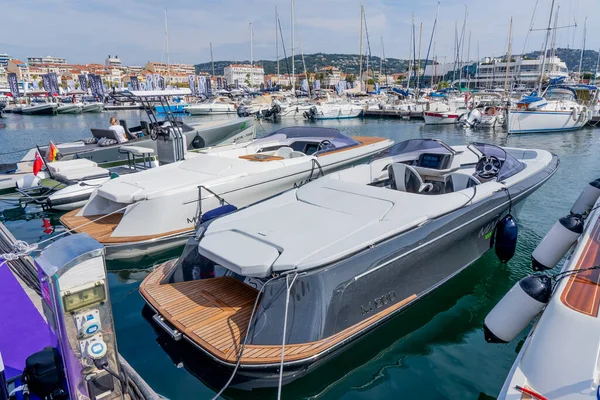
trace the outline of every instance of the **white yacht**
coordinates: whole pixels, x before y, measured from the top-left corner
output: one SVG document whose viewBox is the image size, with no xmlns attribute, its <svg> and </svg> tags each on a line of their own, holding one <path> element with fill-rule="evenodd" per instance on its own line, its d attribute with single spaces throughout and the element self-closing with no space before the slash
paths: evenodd
<svg viewBox="0 0 600 400">
<path fill-rule="evenodd" d="M 364 107 L 362 106 L 349 103 L 340 103 L 334 102 L 332 103 L 326 103 L 319 105 L 312 106 L 305 115 L 305 119 L 314 120 L 345 119 L 356 118 L 362 115 L 364 111 Z"/>
<path fill-rule="evenodd" d="M 236 114 L 237 106 L 229 97 L 220 96 L 213 99 L 210 99 L 205 102 L 197 104 L 192 104 L 188 105 L 185 109 L 190 115 L 202 115 L 225 114 Z"/>
<path fill-rule="evenodd" d="M 523 97 L 515 106 L 508 109 L 507 124 L 508 133 L 536 133 L 569 131 L 581 129 L 591 119 L 593 106 L 598 92 L 596 87 L 580 85 L 574 86 L 559 85 L 559 86 L 549 86 L 541 96 L 532 95 Z M 580 93 L 583 97 L 580 101 L 578 97 Z"/>
<path fill-rule="evenodd" d="M 278 130 L 263 138 L 246 143 L 219 146 L 203 150 L 194 158 L 108 181 L 95 190 L 86 206 L 62 216 L 61 222 L 70 229 L 80 232 L 86 232 L 106 246 L 108 258 L 137 258 L 146 254 L 165 250 L 181 245 L 193 231 L 196 224 L 208 212 L 226 204 L 235 207 L 243 207 L 279 193 L 329 172 L 360 162 L 380 152 L 394 143 L 389 139 L 373 137 L 347 137 L 335 129 L 308 127 L 291 127 Z M 97 222 L 90 222 L 104 215 L 106 217 Z"/>
</svg>

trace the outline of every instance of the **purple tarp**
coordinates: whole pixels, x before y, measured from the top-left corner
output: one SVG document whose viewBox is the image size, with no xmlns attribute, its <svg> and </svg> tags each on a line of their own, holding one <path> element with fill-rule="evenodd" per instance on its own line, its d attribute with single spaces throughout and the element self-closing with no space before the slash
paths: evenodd
<svg viewBox="0 0 600 400">
<path fill-rule="evenodd" d="M 26 358 L 31 354 L 40 350 L 51 344 L 48 326 L 7 265 L 0 263 L 0 350 L 6 369 L 6 378 L 10 379 L 21 374 L 24 367 Z"/>
</svg>

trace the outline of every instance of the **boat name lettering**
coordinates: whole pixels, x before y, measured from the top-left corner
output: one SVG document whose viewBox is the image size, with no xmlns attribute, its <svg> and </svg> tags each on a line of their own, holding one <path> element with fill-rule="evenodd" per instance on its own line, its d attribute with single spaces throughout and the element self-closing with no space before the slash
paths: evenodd
<svg viewBox="0 0 600 400">
<path fill-rule="evenodd" d="M 496 218 L 494 220 L 482 227 L 479 232 L 478 237 L 478 238 L 482 238 L 489 239 L 492 235 L 497 222 Z"/>
<path fill-rule="evenodd" d="M 396 295 L 394 291 L 391 291 L 387 293 L 368 302 L 366 306 L 361 305 L 361 311 L 363 315 L 369 313 L 375 309 L 378 309 L 386 305 L 395 301 L 396 299 Z"/>
<path fill-rule="evenodd" d="M 195 216 L 190 219 L 191 218 L 185 218 L 187 219 L 187 223 L 190 224 L 196 225 L 198 221 L 198 217 L 196 216 Z"/>
</svg>

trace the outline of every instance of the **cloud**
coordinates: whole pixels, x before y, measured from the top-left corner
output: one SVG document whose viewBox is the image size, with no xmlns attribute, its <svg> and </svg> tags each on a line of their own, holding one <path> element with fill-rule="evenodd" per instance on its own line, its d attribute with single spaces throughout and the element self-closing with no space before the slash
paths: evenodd
<svg viewBox="0 0 600 400">
<path fill-rule="evenodd" d="M 209 44 L 213 43 L 215 60 L 244 60 L 250 57 L 249 33 L 248 24 L 252 21 L 254 33 L 254 59 L 275 59 L 275 6 L 278 6 L 286 53 L 291 54 L 290 1 L 266 0 L 205 0 L 201 2 L 193 0 L 115 0 L 93 1 L 59 0 L 20 0 L 3 4 L 3 32 L 18 32 L 18 40 L 11 34 L 0 36 L 0 51 L 24 60 L 27 56 L 52 55 L 66 57 L 70 63 L 101 63 L 108 54 L 118 54 L 125 65 L 141 65 L 150 60 L 165 59 L 164 10 L 167 6 L 170 62 L 196 63 L 210 60 Z M 441 0 L 434 48 L 438 58 L 454 59 L 455 25 L 461 34 L 466 3 L 469 15 L 465 32 L 465 58 L 470 34 L 470 59 L 476 58 L 478 47 L 480 56 L 505 54 L 509 23 L 513 16 L 513 53 L 522 51 L 526 43 L 526 50 L 539 50 L 544 39 L 544 31 L 528 32 L 534 7 L 538 1 L 534 28 L 546 28 L 551 0 L 509 0 L 485 2 L 472 0 Z M 319 52 L 357 53 L 359 48 L 360 0 L 296 0 L 296 52 L 314 53 Z M 427 53 L 438 2 L 434 0 L 407 1 L 403 0 L 364 0 L 368 35 L 364 37 L 364 49 L 370 48 L 372 54 L 379 56 L 383 37 L 387 57 L 408 58 L 412 16 L 414 12 L 417 43 L 422 22 L 422 58 Z M 557 0 L 559 10 L 559 25 L 569 25 L 577 21 L 578 27 L 556 31 L 557 46 L 581 47 L 585 15 L 597 15 L 600 11 L 600 3 L 596 0 Z M 586 48 L 597 49 L 600 45 L 600 27 L 589 20 Z"/>
</svg>

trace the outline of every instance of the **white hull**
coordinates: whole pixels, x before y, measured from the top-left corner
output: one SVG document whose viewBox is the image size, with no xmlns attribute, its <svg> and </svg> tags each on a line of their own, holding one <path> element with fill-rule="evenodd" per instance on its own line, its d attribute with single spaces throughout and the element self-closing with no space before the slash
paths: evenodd
<svg viewBox="0 0 600 400">
<path fill-rule="evenodd" d="M 82 112 L 87 113 L 99 113 L 103 111 L 104 109 L 104 104 L 100 103 L 92 103 L 88 104 L 84 104 L 83 107 Z"/>
<path fill-rule="evenodd" d="M 22 113 L 28 115 L 50 115 L 56 112 L 57 105 L 53 103 L 49 103 L 45 104 L 38 104 L 22 107 Z"/>
<path fill-rule="evenodd" d="M 459 116 L 458 114 L 450 112 L 429 112 L 427 111 L 423 114 L 426 125 L 444 125 L 455 124 L 458 122 Z"/>
<path fill-rule="evenodd" d="M 235 114 L 237 111 L 234 105 L 225 105 L 203 104 L 201 105 L 190 105 L 186 108 L 186 112 L 192 115 L 208 115 L 231 114 Z"/>
<path fill-rule="evenodd" d="M 58 114 L 78 114 L 82 113 L 82 106 L 75 104 L 62 104 L 57 107 L 57 110 L 56 110 Z"/>
<path fill-rule="evenodd" d="M 565 111 L 537 110 L 533 111 L 509 109 L 508 114 L 507 125 L 508 133 L 532 133 L 555 132 L 578 130 L 585 126 L 589 119 L 588 112 L 581 111 L 577 112 Z"/>
<path fill-rule="evenodd" d="M 360 116 L 363 112 L 363 108 L 351 107 L 353 108 L 341 106 L 343 107 L 319 108 L 317 113 L 315 117 L 316 120 L 339 119 L 345 119 L 356 118 Z"/>
<path fill-rule="evenodd" d="M 193 159 L 136 174 L 130 178 L 124 177 L 113 180 L 102 186 L 93 194 L 88 203 L 78 214 L 83 216 L 102 215 L 116 210 L 126 205 L 127 209 L 111 237 L 124 240 L 128 237 L 153 236 L 152 243 L 159 243 L 161 251 L 180 244 L 160 243 L 165 237 L 192 232 L 198 221 L 199 210 L 202 214 L 221 206 L 219 200 L 206 189 L 198 190 L 201 185 L 222 197 L 228 203 L 240 208 L 290 189 L 311 177 L 316 178 L 320 171 L 326 173 L 358 163 L 390 146 L 392 142 L 388 140 L 380 140 L 374 143 L 325 154 L 318 157 L 310 156 L 277 160 L 268 162 L 240 161 L 238 157 L 256 154 L 257 147 L 243 143 L 209 150 Z M 157 251 L 155 245 L 149 246 L 145 240 L 139 249 L 136 243 L 128 243 L 127 251 L 119 251 L 115 258 L 134 258 Z M 107 253 L 113 253 L 113 243 L 107 243 Z M 149 193 L 143 196 L 135 187 Z M 199 203 L 199 191 L 202 197 Z"/>
<path fill-rule="evenodd" d="M 568 276 L 558 282 L 548 303 L 528 335 L 511 369 L 497 399 L 508 399 L 535 398 L 523 396 L 516 386 L 525 387 L 549 399 L 596 399 L 598 387 L 598 359 L 599 327 L 597 295 L 600 288 L 596 271 L 583 272 L 569 277 L 568 273 L 598 265 L 598 247 L 600 243 L 600 211 L 596 210 L 589 215 L 584 232 L 579 238 L 561 270 Z M 600 202 L 596 202 L 595 207 L 599 206 Z"/>
</svg>

